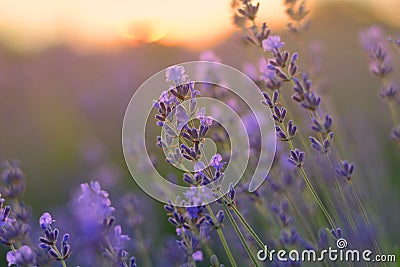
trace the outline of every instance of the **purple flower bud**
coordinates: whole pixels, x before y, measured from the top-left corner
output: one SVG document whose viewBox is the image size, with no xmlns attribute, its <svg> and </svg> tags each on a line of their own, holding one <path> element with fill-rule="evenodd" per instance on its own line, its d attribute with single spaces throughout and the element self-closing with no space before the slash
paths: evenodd
<svg viewBox="0 0 400 267">
<path fill-rule="evenodd" d="M 212 157 L 210 161 L 210 166 L 214 167 L 215 169 L 219 169 L 223 166 L 222 157 L 220 154 L 216 154 L 213 156 Z"/>
<path fill-rule="evenodd" d="M 293 124 L 292 120 L 290 120 L 287 125 L 287 132 L 289 136 L 287 137 L 290 139 L 292 139 L 295 135 L 297 131 L 297 126 Z"/>
<path fill-rule="evenodd" d="M 50 227 L 49 226 L 55 221 L 52 218 L 50 213 L 46 212 L 40 217 L 39 222 L 39 223 L 42 229 L 46 229 Z"/>
<path fill-rule="evenodd" d="M 310 135 L 309 139 L 311 143 L 311 146 L 316 150 L 319 152 L 322 152 L 323 151 L 323 147 L 321 143 L 315 138 L 311 136 Z"/>
<path fill-rule="evenodd" d="M 275 126 L 276 134 L 277 137 L 282 141 L 287 141 L 289 140 L 287 136 L 280 127 L 281 126 Z"/>
<path fill-rule="evenodd" d="M 294 166 L 299 168 L 302 167 L 304 160 L 304 152 L 301 151 L 296 148 L 295 150 L 291 150 L 290 153 L 291 156 L 288 159 L 289 163 L 290 163 Z"/>
<path fill-rule="evenodd" d="M 348 163 L 348 162 L 344 160 L 341 165 L 341 166 L 336 169 L 337 174 L 338 174 L 347 179 L 347 180 L 351 180 L 351 176 L 353 172 L 354 166 L 354 164 L 352 163 Z"/>
</svg>

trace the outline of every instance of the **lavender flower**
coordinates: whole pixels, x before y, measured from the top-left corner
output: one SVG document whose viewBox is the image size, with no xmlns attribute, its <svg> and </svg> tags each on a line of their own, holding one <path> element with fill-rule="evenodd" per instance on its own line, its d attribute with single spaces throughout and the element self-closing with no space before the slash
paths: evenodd
<svg viewBox="0 0 400 267">
<path fill-rule="evenodd" d="M 386 77 L 392 70 L 391 61 L 390 63 L 391 56 L 389 53 L 384 41 L 383 32 L 381 28 L 376 26 L 372 26 L 372 27 L 360 32 L 360 38 L 364 49 L 367 54 L 370 61 L 370 68 L 371 72 L 377 76 L 382 79 Z"/>
<path fill-rule="evenodd" d="M 113 262 L 119 266 L 123 267 L 127 267 L 129 261 L 129 267 L 136 266 L 136 261 L 134 257 L 129 258 L 129 254 L 124 248 L 126 242 L 130 240 L 129 236 L 122 234 L 122 229 L 120 225 L 116 225 L 113 229 L 114 235 L 111 242 L 107 242 L 109 237 L 107 235 L 105 238 L 106 242 L 103 248 L 104 250 L 103 254 Z M 112 227 L 113 223 L 112 224 L 108 227 Z"/>
<path fill-rule="evenodd" d="M 311 136 L 309 138 L 312 147 L 319 152 L 324 153 L 326 153 L 330 151 L 332 137 L 333 135 L 334 134 L 330 133 L 330 137 L 323 140 L 322 143 L 315 138 Z"/>
<path fill-rule="evenodd" d="M 51 214 L 46 212 L 47 213 L 42 213 L 44 214 L 40 217 L 39 222 L 40 226 L 42 229 L 46 229 L 49 228 L 52 223 L 56 221 L 52 219 Z"/>
<path fill-rule="evenodd" d="M 51 225 L 54 221 L 49 213 L 46 212 L 40 217 L 39 222 L 40 226 L 44 231 L 44 236 L 39 238 L 40 242 L 40 247 L 45 250 L 52 259 L 57 261 L 61 261 L 65 266 L 65 260 L 70 256 L 71 252 L 70 246 L 68 241 L 69 239 L 69 234 L 64 235 L 61 243 L 60 250 L 57 247 L 57 243 L 59 235 L 59 229 L 56 228 L 52 229 Z"/>
<path fill-rule="evenodd" d="M 292 120 L 291 120 L 287 123 L 287 127 L 286 132 L 279 126 L 275 126 L 276 134 L 278 138 L 282 141 L 289 141 L 293 139 L 297 131 L 297 126 L 293 124 Z"/>
<path fill-rule="evenodd" d="M 271 204 L 271 209 L 278 217 L 282 226 L 286 228 L 286 227 L 290 226 L 293 222 L 293 217 L 291 217 L 288 213 L 289 205 L 287 201 L 288 200 L 282 200 L 280 204 L 281 205 L 278 205 L 274 203 Z"/>
<path fill-rule="evenodd" d="M 351 180 L 351 176 L 353 172 L 354 168 L 354 164 L 352 163 L 350 163 L 344 160 L 341 165 L 341 166 L 336 169 L 336 172 L 340 175 L 348 180 Z"/>
<path fill-rule="evenodd" d="M 288 158 L 289 163 L 290 163 L 294 166 L 299 168 L 302 167 L 304 160 L 304 152 L 301 151 L 296 148 L 295 150 L 291 150 L 290 153 L 290 158 Z"/>
<path fill-rule="evenodd" d="M 267 39 L 262 42 L 263 48 L 264 50 L 274 52 L 278 51 L 279 49 L 283 47 L 285 43 L 281 41 L 280 36 L 278 35 L 270 35 Z"/>
<path fill-rule="evenodd" d="M 206 218 L 210 225 L 216 229 L 222 226 L 222 222 L 223 222 L 225 216 L 223 211 L 221 210 L 220 209 L 215 218 L 215 220 L 208 214 L 206 214 Z"/>
<path fill-rule="evenodd" d="M 298 34 L 307 29 L 310 23 L 309 22 L 306 18 L 309 13 L 309 9 L 308 11 L 305 6 L 305 1 L 293 0 L 285 0 L 284 3 L 286 7 L 286 13 L 293 22 L 289 22 L 287 26 L 290 32 Z"/>
<path fill-rule="evenodd" d="M 262 103 L 268 107 L 272 109 L 273 108 L 278 105 L 278 98 L 279 94 L 278 90 L 274 90 L 272 97 L 272 99 L 267 92 L 263 92 L 263 97 L 264 95 L 265 100 L 262 100 Z"/>
<path fill-rule="evenodd" d="M 311 129 L 319 133 L 327 134 L 331 132 L 332 130 L 332 123 L 333 119 L 327 114 L 326 114 L 322 122 L 316 119 L 313 119 L 312 122 Z"/>
<path fill-rule="evenodd" d="M 199 240 L 195 237 L 189 234 L 185 239 L 181 241 L 177 241 L 178 248 L 182 250 L 185 254 L 186 257 L 189 258 L 188 262 L 197 261 L 202 261 L 203 259 L 203 255 L 201 250 L 198 250 Z M 189 266 L 191 265 L 187 265 L 185 266 Z"/>
<path fill-rule="evenodd" d="M 114 209 L 111 205 L 108 192 L 102 190 L 99 182 L 95 181 L 91 181 L 90 184 L 86 183 L 81 184 L 81 188 L 82 194 L 80 195 L 78 200 L 79 204 L 79 208 L 75 210 L 79 219 L 82 224 L 92 227 L 100 223 L 106 218 L 110 216 L 114 210 Z"/>
</svg>

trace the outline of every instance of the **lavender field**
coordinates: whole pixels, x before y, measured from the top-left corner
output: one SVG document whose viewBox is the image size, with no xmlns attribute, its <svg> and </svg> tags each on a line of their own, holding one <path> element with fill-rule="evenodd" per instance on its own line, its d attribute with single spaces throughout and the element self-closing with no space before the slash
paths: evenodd
<svg viewBox="0 0 400 267">
<path fill-rule="evenodd" d="M 281 1 L 280 23 L 271 22 L 261 13 L 275 5 L 267 1 L 227 0 L 224 16 L 230 16 L 229 33 L 201 47 L 145 40 L 105 49 L 80 49 L 61 41 L 36 49 L 26 49 L 29 45 L 17 46 L 0 22 L 0 254 L 0 266 L 118 266 L 125 267 L 212 266 L 400 266 L 400 96 L 400 24 L 377 10 L 376 5 L 355 1 Z M 243 73 L 245 85 L 231 81 L 227 72 Z M 158 77 L 161 82 L 159 87 L 145 88 L 140 99 L 141 86 Z M 181 187 L 180 194 L 169 190 L 169 182 Z M 153 183 L 160 174 L 167 183 Z M 393 10 L 398 9 L 399 4 L 392 0 Z M 246 86 L 258 90 L 250 93 Z M 205 98 L 215 101 L 206 105 Z M 192 65 L 184 62 L 203 61 Z M 238 141 L 248 146 L 243 150 Z M 143 104 L 149 117 L 140 108 Z M 145 121 L 143 127 L 135 121 Z"/>
</svg>

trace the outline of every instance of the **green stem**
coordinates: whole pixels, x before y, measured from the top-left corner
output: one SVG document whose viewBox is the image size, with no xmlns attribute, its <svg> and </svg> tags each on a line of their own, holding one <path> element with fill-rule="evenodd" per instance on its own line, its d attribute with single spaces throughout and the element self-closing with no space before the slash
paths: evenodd
<svg viewBox="0 0 400 267">
<path fill-rule="evenodd" d="M 144 266 L 151 267 L 151 261 L 149 255 L 145 246 L 141 244 L 144 244 L 145 244 L 143 236 L 141 232 L 136 227 L 135 232 L 135 234 L 138 240 L 141 240 L 138 242 L 142 245 L 140 245 L 140 249 L 142 257 L 144 262 Z"/>
<path fill-rule="evenodd" d="M 259 267 L 258 263 L 256 259 L 252 253 L 246 241 L 237 224 L 235 220 L 230 212 L 229 208 L 227 206 L 224 201 L 222 201 L 224 208 L 229 219 L 232 224 L 235 231 L 239 237 L 247 253 L 251 259 L 254 265 L 254 266 Z"/>
<path fill-rule="evenodd" d="M 395 109 L 396 109 L 395 104 L 395 102 L 391 100 L 391 101 L 388 102 L 388 104 L 391 116 L 395 127 L 397 126 L 399 122 L 397 118 L 397 113 Z"/>
<path fill-rule="evenodd" d="M 329 213 L 325 207 L 323 203 L 320 199 L 318 195 L 312 185 L 309 179 L 302 166 L 300 167 L 299 168 L 301 173 L 307 185 L 313 196 L 317 202 L 319 206 L 323 212 L 330 225 L 333 229 L 336 229 L 336 227 Z"/>
<path fill-rule="evenodd" d="M 338 181 L 338 178 L 336 174 L 334 179 L 335 181 L 335 186 L 339 194 L 342 205 L 345 207 L 346 213 L 349 220 L 349 222 L 353 231 L 355 235 L 358 235 L 358 230 L 357 228 L 350 209 L 348 205 L 347 204 L 345 196 Z M 328 155 L 329 154 L 326 154 L 326 158 L 331 168 L 333 167 L 332 163 Z"/>
<path fill-rule="evenodd" d="M 237 265 L 230 249 L 228 245 L 221 229 L 222 228 L 217 228 L 216 230 L 220 240 L 231 264 L 233 267 L 237 267 Z M 214 213 L 211 208 L 210 205 L 206 205 L 208 212 L 213 220 L 213 221 L 217 221 L 216 220 Z"/>
<path fill-rule="evenodd" d="M 241 222 L 249 232 L 256 241 L 262 250 L 263 249 L 265 248 L 265 245 L 255 232 L 252 227 L 251 227 L 243 216 L 240 212 L 236 207 L 232 205 L 231 208 L 238 217 Z"/>
<path fill-rule="evenodd" d="M 53 244 L 52 247 L 56 253 L 58 257 L 59 258 L 61 263 L 63 267 L 67 267 L 66 263 L 62 256 L 62 255 L 55 244 Z"/>
<path fill-rule="evenodd" d="M 210 258 L 211 258 L 214 254 L 212 250 L 208 244 L 206 243 L 204 243 L 203 247 L 209 259 Z"/>
</svg>

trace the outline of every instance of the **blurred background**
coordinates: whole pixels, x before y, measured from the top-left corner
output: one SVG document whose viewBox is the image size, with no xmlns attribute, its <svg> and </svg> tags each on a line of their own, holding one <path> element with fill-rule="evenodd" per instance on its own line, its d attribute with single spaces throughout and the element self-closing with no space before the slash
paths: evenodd
<svg viewBox="0 0 400 267">
<path fill-rule="evenodd" d="M 219 1 L 206 0 L 198 1 L 173 0 L 169 1 L 97 1 L 91 0 L 47 1 L 0 0 L 0 160 L 17 159 L 21 161 L 28 183 L 25 200 L 33 206 L 33 218 L 37 218 L 45 210 L 50 210 L 69 200 L 73 190 L 77 189 L 80 183 L 95 179 L 101 181 L 104 188 L 119 196 L 120 192 L 137 191 L 136 186 L 125 165 L 121 147 L 121 131 L 124 112 L 135 89 L 151 75 L 171 65 L 186 61 L 198 60 L 203 52 L 212 51 L 225 63 L 241 69 L 248 63 L 257 63 L 260 55 L 245 46 L 241 40 L 241 33 L 233 26 L 229 0 Z M 259 21 L 266 21 L 275 34 L 282 34 L 288 48 L 304 52 L 304 64 L 310 47 L 320 53 L 321 75 L 318 80 L 323 98 L 334 117 L 342 139 L 352 145 L 345 148 L 348 157 L 356 163 L 361 173 L 375 178 L 368 180 L 370 192 L 360 192 L 373 198 L 371 209 L 378 211 L 385 207 L 398 210 L 400 187 L 400 157 L 387 135 L 392 126 L 386 104 L 378 97 L 379 81 L 369 74 L 367 61 L 359 40 L 359 30 L 377 23 L 383 27 L 387 35 L 396 36 L 400 31 L 400 0 L 365 1 L 308 1 L 311 25 L 301 41 L 288 34 L 285 26 L 288 22 L 282 1 L 261 1 Z M 396 215 L 394 211 L 385 219 L 386 227 L 396 227 Z M 400 70 L 400 55 L 392 58 L 396 69 Z M 393 230 L 392 240 L 399 240 L 400 232 Z"/>
</svg>

